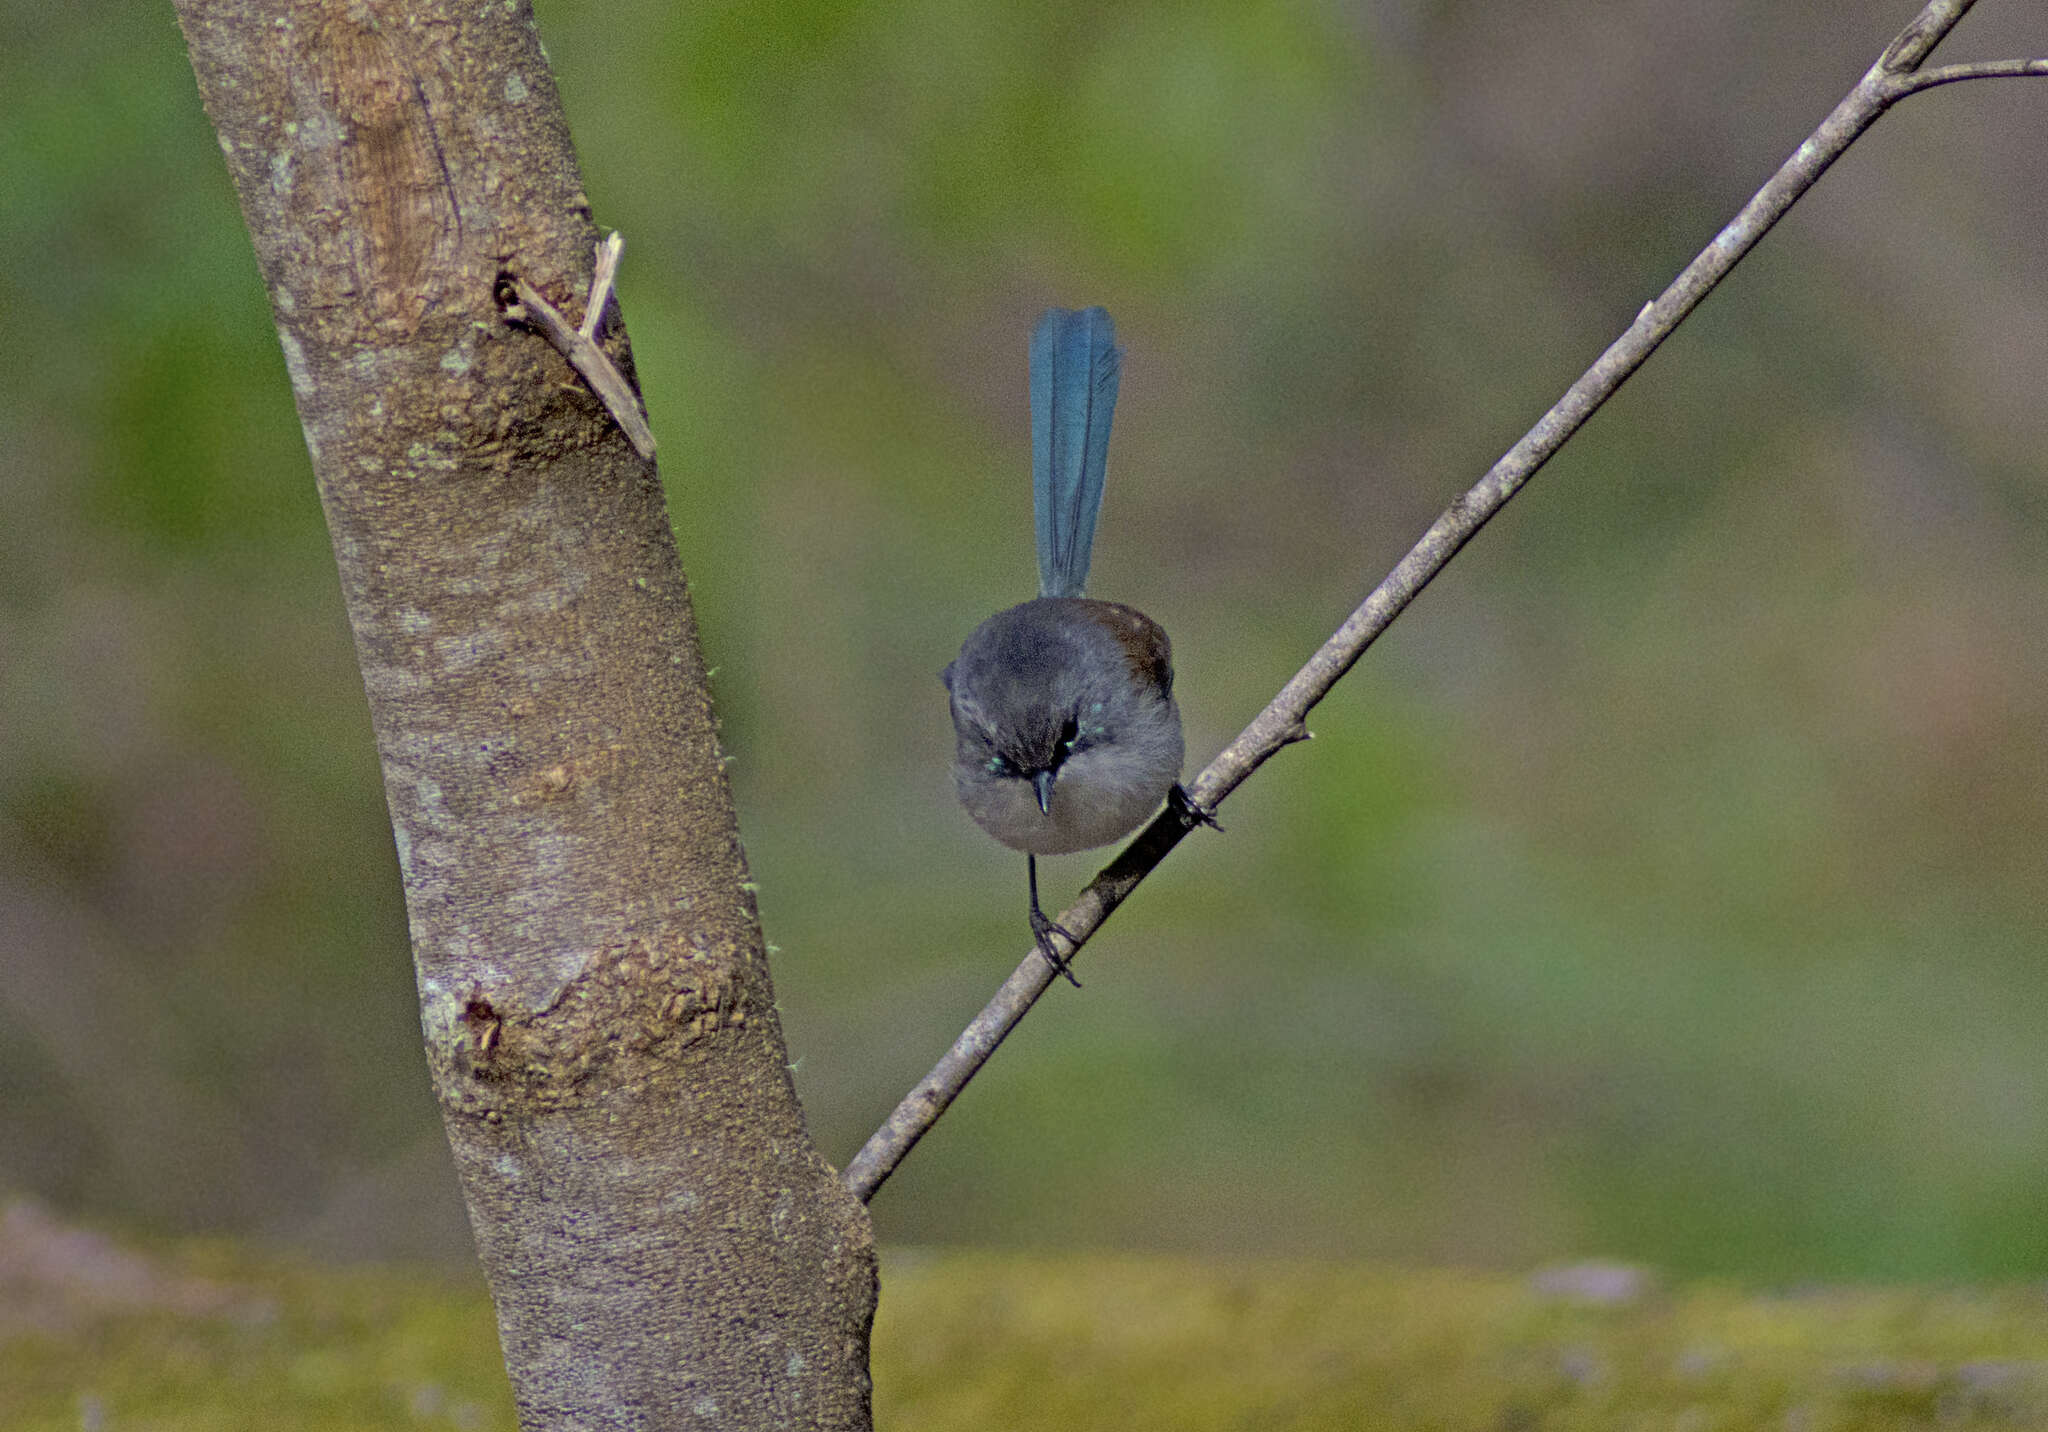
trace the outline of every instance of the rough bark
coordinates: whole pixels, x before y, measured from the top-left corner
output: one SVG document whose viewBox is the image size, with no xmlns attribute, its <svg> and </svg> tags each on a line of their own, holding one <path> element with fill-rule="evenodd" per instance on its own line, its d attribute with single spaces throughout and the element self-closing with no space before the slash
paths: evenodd
<svg viewBox="0 0 2048 1432">
<path fill-rule="evenodd" d="M 579 319 L 597 237 L 529 5 L 378 0 L 177 0 L 190 54 L 255 242 L 327 516 L 373 718 L 408 904 L 428 1056 L 526 1428 L 866 1427 L 866 1353 L 876 1283 L 869 1223 L 812 1146 L 794 1097 L 681 566 L 656 473 L 542 336 L 501 320 L 501 283 L 513 274 Z M 621 325 L 601 336 L 630 376 Z"/>
</svg>

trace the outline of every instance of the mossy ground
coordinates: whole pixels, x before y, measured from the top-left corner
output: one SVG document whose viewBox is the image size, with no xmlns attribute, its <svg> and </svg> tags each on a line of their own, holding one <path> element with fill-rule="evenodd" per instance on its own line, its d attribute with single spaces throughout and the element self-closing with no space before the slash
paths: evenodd
<svg viewBox="0 0 2048 1432">
<path fill-rule="evenodd" d="M 2033 1428 L 2048 1426 L 2048 1294 L 2035 1287 L 2000 1289 L 1826 1288 L 1771 1294 L 1712 1284 L 1676 1286 L 1594 1270 L 1584 1281 L 1465 1271 L 1152 1257 L 900 1251 L 887 1256 L 875 1351 L 877 1425 L 894 1432 L 1269 1429 L 1772 1429 Z M 145 1428 L 158 1432 L 416 1428 L 509 1429 L 515 1426 L 488 1305 L 474 1281 L 423 1269 L 321 1269 L 217 1245 L 187 1245 L 147 1257 L 154 1283 L 125 1282 L 112 1300 L 87 1287 L 77 1297 L 19 1296 L 0 1318 L 0 1427 L 26 1432 Z"/>
<path fill-rule="evenodd" d="M 894 1429 L 1291 1429 L 1806 1429 L 2048 1427 L 2048 1298 L 2039 1290 L 1823 1289 L 1771 1296 L 1717 1285 L 1670 1287 L 1595 1274 L 1577 1297 L 1570 1277 L 1552 1281 L 1492 1273 L 1354 1266 L 1206 1263 L 1183 1259 L 949 1254 L 888 1262 L 875 1357 L 880 1423 Z"/>
</svg>

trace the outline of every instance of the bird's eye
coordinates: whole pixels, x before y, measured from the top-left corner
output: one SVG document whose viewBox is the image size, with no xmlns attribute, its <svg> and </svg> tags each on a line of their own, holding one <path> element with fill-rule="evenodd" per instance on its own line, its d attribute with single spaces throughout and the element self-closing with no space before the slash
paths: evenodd
<svg viewBox="0 0 2048 1432">
<path fill-rule="evenodd" d="M 985 769 L 992 775 L 1000 777 L 1007 776 L 1014 774 L 1010 764 L 1002 755 L 991 755 L 985 763 Z"/>
<path fill-rule="evenodd" d="M 1057 745 L 1057 754 L 1063 759 L 1073 753 L 1080 734 L 1080 729 L 1077 719 L 1070 716 L 1063 725 Z"/>
</svg>

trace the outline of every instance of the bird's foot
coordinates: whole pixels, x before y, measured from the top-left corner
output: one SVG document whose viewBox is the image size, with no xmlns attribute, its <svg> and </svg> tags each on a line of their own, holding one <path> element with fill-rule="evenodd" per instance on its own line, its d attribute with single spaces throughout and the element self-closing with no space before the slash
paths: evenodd
<svg viewBox="0 0 2048 1432">
<path fill-rule="evenodd" d="M 1063 975 L 1075 988 L 1081 988 L 1080 983 L 1071 970 L 1068 958 L 1059 954 L 1053 945 L 1052 937 L 1056 935 L 1065 939 L 1072 948 L 1079 944 L 1070 932 L 1037 909 L 1032 909 L 1030 919 L 1031 926 L 1039 952 L 1059 977 Z"/>
<path fill-rule="evenodd" d="M 1170 789 L 1167 796 L 1167 803 L 1181 821 L 1186 830 L 1191 831 L 1201 825 L 1221 832 L 1224 828 L 1211 812 L 1196 804 L 1184 788 L 1177 781 Z"/>
</svg>

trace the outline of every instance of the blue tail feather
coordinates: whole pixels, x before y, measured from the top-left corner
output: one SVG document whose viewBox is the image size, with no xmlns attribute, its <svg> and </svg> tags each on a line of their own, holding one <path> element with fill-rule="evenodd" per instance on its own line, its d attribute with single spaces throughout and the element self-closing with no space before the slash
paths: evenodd
<svg viewBox="0 0 2048 1432">
<path fill-rule="evenodd" d="M 1030 363 L 1035 518 L 1041 596 L 1079 596 L 1085 585 L 1105 483 L 1107 452 L 1120 375 L 1121 351 L 1114 344 L 1114 323 L 1104 308 L 1092 307 L 1084 310 L 1048 309 L 1039 322 L 1031 342 Z"/>
</svg>

